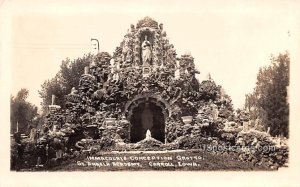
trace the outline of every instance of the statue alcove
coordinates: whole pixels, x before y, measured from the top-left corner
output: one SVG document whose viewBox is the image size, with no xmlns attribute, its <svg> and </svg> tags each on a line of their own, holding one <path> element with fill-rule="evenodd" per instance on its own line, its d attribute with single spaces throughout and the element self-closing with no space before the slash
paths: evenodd
<svg viewBox="0 0 300 187">
<path fill-rule="evenodd" d="M 143 42 L 145 41 L 145 37 L 147 37 L 147 39 L 150 43 L 150 47 L 152 52 L 153 53 L 153 49 L 154 37 L 154 33 L 149 30 L 145 29 L 147 30 L 140 32 L 139 36 L 140 46 L 141 46 L 142 46 Z M 141 47 L 140 48 L 140 61 L 143 66 L 143 59 L 142 55 L 143 51 L 142 47 Z M 151 57 L 150 65 L 153 65 L 153 60 Z M 152 53 L 152 57 L 153 55 Z"/>
<path fill-rule="evenodd" d="M 151 130 L 152 137 L 162 142 L 166 141 L 165 140 L 165 120 L 164 115 L 161 108 L 154 103 L 152 102 L 143 102 L 133 109 L 132 114 L 130 121 L 131 124 L 130 135 L 131 140 L 130 141 L 134 143 L 142 140 L 146 138 L 146 134 L 147 130 Z"/>
</svg>

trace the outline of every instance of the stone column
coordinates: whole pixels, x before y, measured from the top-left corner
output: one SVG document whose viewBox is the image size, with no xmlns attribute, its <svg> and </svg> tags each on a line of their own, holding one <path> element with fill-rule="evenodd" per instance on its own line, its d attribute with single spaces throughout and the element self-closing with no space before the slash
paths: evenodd
<svg viewBox="0 0 300 187">
<path fill-rule="evenodd" d="M 89 74 L 89 67 L 87 65 L 84 69 L 84 74 Z"/>
<path fill-rule="evenodd" d="M 55 95 L 53 93 L 52 98 L 51 106 L 52 105 L 56 104 L 55 103 Z"/>
<path fill-rule="evenodd" d="M 249 131 L 249 122 L 245 122 L 244 120 L 243 125 L 243 130 L 244 132 Z"/>
</svg>

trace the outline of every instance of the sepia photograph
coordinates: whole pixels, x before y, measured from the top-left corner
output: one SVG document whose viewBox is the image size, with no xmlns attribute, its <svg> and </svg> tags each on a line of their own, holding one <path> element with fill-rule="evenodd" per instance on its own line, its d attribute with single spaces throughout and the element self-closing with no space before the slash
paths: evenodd
<svg viewBox="0 0 300 187">
<path fill-rule="evenodd" d="M 282 176 L 281 182 L 274 184 L 280 186 L 296 186 L 286 176 L 293 178 L 294 164 L 300 162 L 292 159 L 291 152 L 298 153 L 297 126 L 291 115 L 299 106 L 295 97 L 298 92 L 294 75 L 299 46 L 299 14 L 296 10 L 299 5 L 296 1 L 212 1 L 90 1 L 63 1 L 45 2 L 16 0 L 1 3 L 1 96 L 4 132 L 2 157 L 6 159 L 8 181 L 5 186 L 24 186 L 14 177 L 26 175 L 30 177 L 37 174 L 45 178 L 50 174 L 62 177 L 61 173 L 67 172 L 66 178 L 85 176 L 90 172 L 95 175 L 140 174 L 151 176 L 168 174 L 180 177 L 180 173 L 193 172 L 187 177 L 205 177 L 205 173 L 220 174 L 227 172 L 223 176 L 247 173 L 254 176 L 266 174 Z M 192 180 L 190 184 L 179 183 L 183 186 L 200 185 Z M 167 186 L 153 180 L 154 186 Z M 254 182 L 247 186 L 267 185 Z M 53 186 L 65 186 L 54 181 Z M 115 186 L 126 186 L 119 181 Z M 240 183 L 244 181 L 233 181 L 232 185 Z M 153 186 L 149 184 L 136 184 L 140 186 Z M 28 178 L 24 184 L 30 185 Z M 84 186 L 96 186 L 92 183 Z"/>
</svg>

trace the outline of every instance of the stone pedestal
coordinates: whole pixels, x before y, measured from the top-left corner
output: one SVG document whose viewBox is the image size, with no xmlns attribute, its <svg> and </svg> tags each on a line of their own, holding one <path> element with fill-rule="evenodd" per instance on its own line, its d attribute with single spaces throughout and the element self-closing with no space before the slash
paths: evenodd
<svg viewBox="0 0 300 187">
<path fill-rule="evenodd" d="M 50 105 L 48 106 L 50 110 L 51 111 L 55 111 L 60 109 L 61 107 L 58 105 Z"/>
<path fill-rule="evenodd" d="M 107 126 L 113 126 L 115 124 L 116 118 L 105 118 L 106 127 Z"/>
<path fill-rule="evenodd" d="M 181 117 L 183 122 L 185 125 L 190 124 L 191 124 L 192 120 L 193 120 L 193 116 L 184 116 L 182 117 Z"/>
<path fill-rule="evenodd" d="M 87 65 L 84 69 L 84 74 L 89 74 L 89 67 Z"/>
</svg>

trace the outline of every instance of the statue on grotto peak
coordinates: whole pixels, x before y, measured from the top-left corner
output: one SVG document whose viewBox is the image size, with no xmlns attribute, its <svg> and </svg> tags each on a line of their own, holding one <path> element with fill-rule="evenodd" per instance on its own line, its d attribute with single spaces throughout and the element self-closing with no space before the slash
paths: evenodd
<svg viewBox="0 0 300 187">
<path fill-rule="evenodd" d="M 144 66 L 149 66 L 151 61 L 151 58 L 152 54 L 150 41 L 148 39 L 147 35 L 145 35 L 145 38 L 142 44 L 142 61 Z"/>
<path fill-rule="evenodd" d="M 134 32 L 135 31 L 135 27 L 132 23 L 130 26 L 131 32 Z"/>
<path fill-rule="evenodd" d="M 163 28 L 163 24 L 161 22 L 159 25 L 159 28 L 162 32 Z"/>
</svg>

